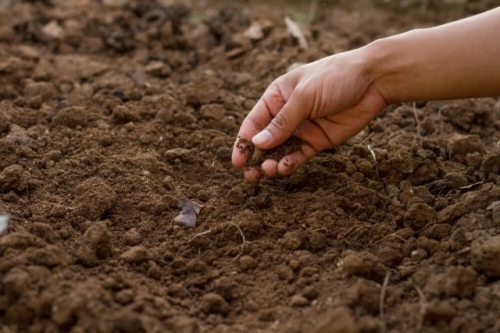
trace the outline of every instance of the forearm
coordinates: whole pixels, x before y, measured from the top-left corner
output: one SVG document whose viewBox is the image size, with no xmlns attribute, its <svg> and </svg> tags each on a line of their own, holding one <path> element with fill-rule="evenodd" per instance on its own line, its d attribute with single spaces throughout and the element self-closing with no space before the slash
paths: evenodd
<svg viewBox="0 0 500 333">
<path fill-rule="evenodd" d="M 389 104 L 415 100 L 438 100 L 493 96 L 500 96 L 500 8 L 469 18 L 433 28 L 412 31 L 376 41 L 366 47 L 367 56 L 370 76 L 376 89 L 381 93 Z"/>
</svg>

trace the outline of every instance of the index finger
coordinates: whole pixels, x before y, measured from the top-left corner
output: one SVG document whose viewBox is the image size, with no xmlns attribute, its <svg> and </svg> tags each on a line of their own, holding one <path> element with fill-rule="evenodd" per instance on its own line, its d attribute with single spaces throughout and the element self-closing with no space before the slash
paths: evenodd
<svg viewBox="0 0 500 333">
<path fill-rule="evenodd" d="M 233 148 L 232 157 L 232 163 L 237 168 L 243 167 L 248 161 L 251 144 L 251 138 L 261 131 L 270 123 L 274 116 L 279 112 L 286 102 L 277 84 L 272 83 L 244 120 L 241 126 L 235 143 Z"/>
</svg>

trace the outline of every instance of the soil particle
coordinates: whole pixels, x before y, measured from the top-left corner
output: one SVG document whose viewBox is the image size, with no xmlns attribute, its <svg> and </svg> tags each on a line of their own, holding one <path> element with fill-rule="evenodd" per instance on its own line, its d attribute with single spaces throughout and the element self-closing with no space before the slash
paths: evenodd
<svg viewBox="0 0 500 333">
<path fill-rule="evenodd" d="M 300 248 L 302 244 L 302 238 L 299 232 L 286 232 L 281 241 L 284 248 L 288 250 L 296 250 Z"/>
<path fill-rule="evenodd" d="M 95 266 L 99 264 L 100 260 L 107 258 L 112 254 L 113 250 L 111 239 L 111 234 L 108 229 L 107 222 L 98 222 L 89 227 L 83 235 L 76 240 L 74 254 L 80 262 L 87 266 Z"/>
<path fill-rule="evenodd" d="M 178 159 L 182 162 L 190 164 L 195 162 L 196 160 L 196 152 L 190 149 L 182 148 L 175 148 L 169 150 L 165 152 L 165 158 L 168 162 L 173 163 Z"/>
<path fill-rule="evenodd" d="M 363 277 L 370 280 L 382 281 L 385 276 L 386 272 L 385 268 L 379 260 L 379 259 L 369 252 L 364 251 L 359 253 L 348 253 L 343 259 L 343 267 L 346 273 L 350 276 L 354 276 Z"/>
<path fill-rule="evenodd" d="M 369 314 L 370 315 L 376 315 L 379 313 L 380 295 L 380 286 L 376 282 L 363 279 L 358 279 L 347 291 L 347 300 L 349 304 L 354 310 L 356 314 L 363 315 Z"/>
<path fill-rule="evenodd" d="M 1 140 L 0 141 L 0 153 L 2 157 L 0 160 L 0 170 L 17 163 L 18 161 L 18 157 L 16 152 L 16 148 L 14 144 L 7 140 L 3 139 Z"/>
<path fill-rule="evenodd" d="M 287 282 L 292 281 L 295 277 L 295 275 L 293 271 L 289 266 L 285 265 L 281 265 L 277 267 L 276 272 L 279 279 Z"/>
<path fill-rule="evenodd" d="M 257 262 L 253 257 L 246 255 L 245 255 L 239 258 L 239 265 L 242 271 L 248 271 L 253 269 L 257 267 L 258 263 Z"/>
<path fill-rule="evenodd" d="M 452 231 L 452 226 L 448 224 L 441 224 L 437 223 L 429 226 L 424 230 L 422 231 L 421 235 L 428 238 L 438 240 L 442 240 L 450 236 Z"/>
<path fill-rule="evenodd" d="M 177 317 L 170 318 L 167 322 L 167 327 L 170 331 L 174 332 L 183 333 L 199 333 L 203 332 L 198 321 L 196 319 L 183 316 L 175 316 Z"/>
<path fill-rule="evenodd" d="M 140 264 L 148 259 L 149 255 L 149 251 L 143 246 L 134 246 L 122 254 L 120 256 L 121 259 L 130 264 Z"/>
<path fill-rule="evenodd" d="M 493 173 L 498 174 L 500 170 L 500 152 L 494 152 L 496 153 L 491 153 L 486 156 L 485 157 L 483 161 L 481 166 L 482 170 L 486 173 Z"/>
<path fill-rule="evenodd" d="M 126 124 L 130 122 L 136 122 L 139 120 L 136 114 L 133 112 L 127 107 L 123 105 L 119 105 L 113 108 L 112 117 L 113 122 L 117 124 Z"/>
<path fill-rule="evenodd" d="M 134 228 L 125 233 L 124 236 L 124 240 L 126 245 L 134 246 L 140 244 L 142 240 L 142 238 L 139 232 Z"/>
<path fill-rule="evenodd" d="M 471 261 L 473 266 L 477 271 L 482 272 L 487 276 L 493 278 L 500 278 L 500 263 L 498 259 L 500 256 L 500 236 L 496 236 L 494 237 L 490 237 L 478 239 L 472 242 L 471 247 Z"/>
<path fill-rule="evenodd" d="M 11 117 L 2 109 L 0 109 L 0 133 L 4 133 L 8 132 L 9 129 L 12 121 Z"/>
<path fill-rule="evenodd" d="M 16 232 L 14 232 L 9 234 L 5 235 L 0 238 L 0 254 L 2 254 L 8 249 L 16 249 L 23 250 L 32 247 L 39 247 L 44 245 L 44 241 L 39 238 L 29 234 Z"/>
<path fill-rule="evenodd" d="M 293 295 L 290 301 L 290 306 L 295 307 L 303 307 L 309 305 L 309 300 L 303 296 L 301 295 Z"/>
<path fill-rule="evenodd" d="M 237 291 L 238 287 L 237 282 L 233 279 L 229 277 L 221 277 L 214 281 L 214 291 L 218 294 L 222 296 L 226 301 L 230 301 L 235 298 L 237 297 Z"/>
<path fill-rule="evenodd" d="M 226 314 L 229 310 L 229 306 L 228 304 L 221 295 L 214 293 L 209 293 L 202 296 L 201 301 L 200 307 L 202 312 L 206 314 Z"/>
<path fill-rule="evenodd" d="M 25 97 L 30 98 L 36 97 L 40 97 L 42 103 L 55 98 L 56 90 L 52 83 L 44 82 L 31 82 L 26 84 L 23 93 Z"/>
<path fill-rule="evenodd" d="M 173 110 L 169 108 L 161 108 L 156 114 L 155 119 L 161 120 L 162 121 L 166 124 L 170 124 L 173 120 Z"/>
<path fill-rule="evenodd" d="M 79 184 L 75 189 L 75 199 L 77 203 L 74 212 L 77 216 L 81 216 L 92 221 L 101 220 L 114 206 L 117 200 L 117 194 L 104 180 L 98 177 L 92 177 Z"/>
<path fill-rule="evenodd" d="M 451 186 L 455 189 L 459 189 L 468 185 L 468 181 L 466 177 L 462 173 L 454 172 L 449 172 L 451 173 L 447 173 L 444 177 L 444 179 L 450 182 Z"/>
<path fill-rule="evenodd" d="M 54 230 L 51 225 L 44 223 L 36 222 L 29 225 L 28 229 L 30 233 L 44 240 L 48 243 L 50 244 L 54 244 L 59 238 L 58 234 Z"/>
<path fill-rule="evenodd" d="M 295 136 L 293 136 L 277 147 L 269 150 L 263 151 L 255 148 L 252 143 L 247 141 L 248 149 L 249 153 L 248 156 L 251 156 L 247 163 L 247 166 L 252 167 L 256 167 L 261 165 L 265 160 L 270 159 L 274 160 L 279 161 L 287 155 L 300 151 L 303 141 Z M 290 165 L 290 167 L 294 167 Z"/>
<path fill-rule="evenodd" d="M 472 267 L 455 266 L 448 269 L 446 273 L 447 274 L 446 283 L 445 290 L 446 288 L 446 294 L 451 297 L 458 297 L 463 298 L 470 297 L 474 296 L 476 288 L 477 274 Z"/>
<path fill-rule="evenodd" d="M 483 156 L 481 153 L 477 152 L 473 153 L 470 153 L 465 156 L 465 161 L 466 165 L 476 168 L 480 166 L 483 160 Z"/>
<path fill-rule="evenodd" d="M 208 265 L 204 262 L 198 259 L 194 259 L 189 262 L 188 263 L 186 267 L 188 271 L 195 273 L 204 273 L 208 271 L 209 269 Z"/>
<path fill-rule="evenodd" d="M 489 203 L 500 199 L 500 188 L 492 184 L 486 184 L 481 187 L 479 191 L 465 193 L 461 200 L 447 207 L 438 213 L 438 219 L 440 223 L 451 223 L 466 214 L 482 209 L 486 209 Z"/>
<path fill-rule="evenodd" d="M 359 331 L 362 333 L 380 333 L 385 332 L 386 328 L 386 327 L 385 323 L 380 320 L 379 318 L 372 316 L 362 316 L 359 320 L 358 325 Z"/>
<path fill-rule="evenodd" d="M 125 289 L 116 293 L 114 297 L 116 301 L 123 305 L 129 304 L 130 303 L 134 300 L 135 296 L 136 293 L 131 289 Z"/>
<path fill-rule="evenodd" d="M 223 105 L 219 104 L 205 104 L 207 105 L 203 105 L 200 109 L 200 118 L 209 120 L 211 119 L 216 120 L 220 120 L 224 118 L 225 112 Z"/>
<path fill-rule="evenodd" d="M 466 136 L 458 136 L 450 140 L 448 144 L 448 148 L 452 156 L 456 155 L 460 155 L 464 157 L 468 154 L 475 153 L 482 153 L 486 150 L 483 142 L 478 135 L 468 135 Z"/>
<path fill-rule="evenodd" d="M 390 268 L 396 268 L 401 262 L 403 258 L 403 254 L 400 248 L 390 247 L 383 247 L 385 248 L 381 248 L 377 253 L 377 256 L 380 260 L 382 264 Z"/>
<path fill-rule="evenodd" d="M 63 126 L 71 128 L 75 128 L 79 126 L 84 127 L 87 125 L 88 121 L 87 110 L 83 107 L 76 106 L 72 106 L 59 110 L 52 120 L 52 124 L 56 126 Z"/>
<path fill-rule="evenodd" d="M 5 289 L 5 295 L 9 304 L 15 303 L 20 296 L 25 292 L 32 282 L 30 276 L 26 271 L 19 268 L 14 268 L 5 275 L 2 281 Z"/>
<path fill-rule="evenodd" d="M 235 205 L 241 205 L 245 203 L 248 197 L 247 195 L 241 187 L 237 186 L 227 192 L 226 197 L 226 199 L 230 204 Z"/>
<path fill-rule="evenodd" d="M 409 227 L 416 231 L 423 229 L 426 225 L 430 224 L 436 221 L 437 216 L 435 210 L 431 207 L 423 203 L 417 203 L 412 205 L 411 205 L 409 209 L 405 212 L 404 219 L 404 223 L 406 227 Z"/>
<path fill-rule="evenodd" d="M 456 311 L 454 307 L 447 301 L 442 301 L 437 300 L 429 302 L 426 306 L 424 318 L 432 323 L 436 323 L 441 321 L 448 322 L 456 315 Z"/>
<path fill-rule="evenodd" d="M 358 329 L 355 322 L 355 318 L 350 309 L 346 307 L 338 307 L 324 314 L 324 316 L 311 332 L 316 333 L 359 333 Z"/>
<path fill-rule="evenodd" d="M 7 192 L 12 191 L 17 193 L 21 193 L 27 189 L 28 179 L 28 173 L 24 170 L 22 166 L 16 164 L 4 168 L 0 174 L 0 192 Z"/>
</svg>

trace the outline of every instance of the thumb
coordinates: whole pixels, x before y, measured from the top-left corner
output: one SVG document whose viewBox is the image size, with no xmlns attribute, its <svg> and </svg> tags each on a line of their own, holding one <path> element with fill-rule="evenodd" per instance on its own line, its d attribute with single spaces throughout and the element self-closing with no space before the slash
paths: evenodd
<svg viewBox="0 0 500 333">
<path fill-rule="evenodd" d="M 299 92 L 295 90 L 283 107 L 274 117 L 268 126 L 252 138 L 252 143 L 260 149 L 265 150 L 271 149 L 285 142 L 305 120 L 309 117 L 310 111 L 307 107 L 305 102 L 310 98 Z"/>
</svg>

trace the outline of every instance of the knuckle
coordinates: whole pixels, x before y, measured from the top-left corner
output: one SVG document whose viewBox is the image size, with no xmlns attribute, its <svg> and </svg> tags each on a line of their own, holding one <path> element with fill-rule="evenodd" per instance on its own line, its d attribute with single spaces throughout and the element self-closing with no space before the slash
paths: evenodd
<svg viewBox="0 0 500 333">
<path fill-rule="evenodd" d="M 272 123 L 272 125 L 277 129 L 281 131 L 287 131 L 289 126 L 289 123 L 287 119 L 283 114 L 279 113 L 273 118 Z"/>
</svg>

